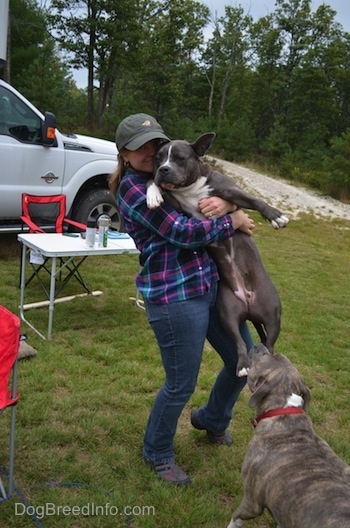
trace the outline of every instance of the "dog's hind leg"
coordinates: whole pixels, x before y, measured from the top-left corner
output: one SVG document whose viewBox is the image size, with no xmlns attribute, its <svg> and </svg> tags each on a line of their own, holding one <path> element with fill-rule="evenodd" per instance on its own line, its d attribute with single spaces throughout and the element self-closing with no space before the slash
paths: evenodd
<svg viewBox="0 0 350 528">
<path fill-rule="evenodd" d="M 265 295 L 261 290 L 258 291 L 254 302 L 250 307 L 248 319 L 252 322 L 262 342 L 270 352 L 272 355 L 274 352 L 274 346 L 279 336 L 281 324 L 281 313 L 282 309 L 280 300 L 276 290 L 272 287 L 269 291 L 269 295 Z"/>
<path fill-rule="evenodd" d="M 280 307 L 277 314 L 277 307 L 274 312 L 268 313 L 268 312 L 264 314 L 264 320 L 261 325 L 263 326 L 266 334 L 266 339 L 263 343 L 269 351 L 273 354 L 274 352 L 274 346 L 279 336 L 281 323 L 281 319 L 280 315 L 281 311 Z"/>
<path fill-rule="evenodd" d="M 263 512 L 264 508 L 259 505 L 255 501 L 253 502 L 245 495 L 241 503 L 238 507 L 234 512 L 232 516 L 231 520 L 227 528 L 240 528 L 244 525 L 243 521 L 254 518 L 260 516 Z"/>
<path fill-rule="evenodd" d="M 263 343 L 266 347 L 266 342 L 267 338 L 266 333 L 264 329 L 264 327 L 261 323 L 257 323 L 253 321 L 253 324 L 260 338 L 262 345 Z"/>
<path fill-rule="evenodd" d="M 239 518 L 234 521 L 233 518 L 228 526 L 228 528 L 240 528 L 244 525 L 243 521 Z"/>
<path fill-rule="evenodd" d="M 239 327 L 237 323 L 234 319 L 229 319 L 225 316 L 224 318 L 220 313 L 222 313 L 220 306 L 219 311 L 220 319 L 223 325 L 227 332 L 235 342 L 237 354 L 237 361 L 236 374 L 238 377 L 242 377 L 247 376 L 249 368 L 249 362 L 246 345 L 240 333 Z"/>
<path fill-rule="evenodd" d="M 249 366 L 249 362 L 246 345 L 240 333 L 240 321 L 246 320 L 245 314 L 242 314 L 242 309 L 245 313 L 244 305 L 233 293 L 231 289 L 224 281 L 220 282 L 217 295 L 216 304 L 220 318 L 222 324 L 235 343 L 237 354 L 237 359 L 236 376 L 241 377 L 248 375 Z"/>
</svg>

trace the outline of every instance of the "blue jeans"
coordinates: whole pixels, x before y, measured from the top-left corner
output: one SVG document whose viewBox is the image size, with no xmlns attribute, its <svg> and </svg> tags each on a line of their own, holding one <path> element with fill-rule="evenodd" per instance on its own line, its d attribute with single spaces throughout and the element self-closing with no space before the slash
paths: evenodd
<svg viewBox="0 0 350 528">
<path fill-rule="evenodd" d="M 195 389 L 201 362 L 204 343 L 206 338 L 222 358 L 224 365 L 217 377 L 206 405 L 198 409 L 198 418 L 205 428 L 215 433 L 223 433 L 231 420 L 233 407 L 246 382 L 246 378 L 237 378 L 236 373 L 237 354 L 235 344 L 221 325 L 215 305 L 217 286 L 216 284 L 206 294 L 189 300 L 163 305 L 152 304 L 145 300 L 145 305 L 149 321 L 155 334 L 160 351 L 166 378 L 155 399 L 149 418 L 144 437 L 143 455 L 149 462 L 174 462 L 174 439 L 178 420 L 183 409 Z M 249 350 L 254 345 L 247 324 L 243 323 L 241 327 L 241 334 Z"/>
</svg>

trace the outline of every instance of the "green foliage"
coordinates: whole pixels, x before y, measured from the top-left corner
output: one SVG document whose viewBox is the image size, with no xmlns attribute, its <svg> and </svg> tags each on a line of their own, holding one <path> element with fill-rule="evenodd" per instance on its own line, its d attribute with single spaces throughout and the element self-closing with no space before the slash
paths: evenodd
<svg viewBox="0 0 350 528">
<path fill-rule="evenodd" d="M 290 153 L 290 148 L 288 144 L 286 129 L 281 123 L 275 122 L 273 126 L 269 135 L 262 144 L 262 150 L 265 154 L 273 159 L 278 160 L 284 157 Z"/>
<path fill-rule="evenodd" d="M 340 199 L 346 200 L 350 200 L 350 130 L 349 130 L 339 138 L 334 139 L 332 142 L 329 154 L 325 155 L 324 160 L 324 171 L 322 174 L 321 184 L 324 191 Z"/>
<path fill-rule="evenodd" d="M 218 151 L 225 153 L 226 160 L 243 160 L 248 158 L 250 153 L 254 148 L 255 140 L 253 127 L 248 120 L 244 118 L 240 118 L 233 122 L 232 122 L 227 119 L 221 121 L 218 132 L 218 136 L 215 143 L 215 147 Z"/>
<path fill-rule="evenodd" d="M 43 49 L 48 37 L 45 19 L 45 12 L 40 8 L 35 0 L 11 0 L 10 7 L 10 20 L 9 24 L 10 38 L 10 49 L 9 49 L 11 73 L 11 81 L 16 85 L 21 86 L 21 76 L 25 77 L 26 69 L 32 62 L 40 60 L 47 53 L 52 53 L 52 49 Z"/>
<path fill-rule="evenodd" d="M 57 54 L 55 46 L 55 40 L 48 31 L 47 14 L 44 9 L 40 9 L 34 0 L 12 0 L 10 8 L 10 65 L 11 69 L 10 74 L 11 83 L 31 101 L 36 106 L 43 112 L 49 110 L 57 113 L 60 120 L 60 115 L 68 105 L 70 97 L 70 91 L 73 87 L 71 74 L 67 66 L 62 62 Z"/>
<path fill-rule="evenodd" d="M 337 145 L 350 128 L 350 37 L 335 20 L 335 11 L 323 3 L 313 13 L 311 0 L 277 0 L 274 11 L 254 22 L 241 6 L 225 6 L 225 16 L 211 20 L 208 8 L 197 0 L 183 0 L 176 2 L 165 0 L 51 0 L 49 13 L 37 0 L 11 0 L 11 82 L 43 111 L 50 110 L 56 112 L 61 128 L 67 130 L 78 129 L 113 139 L 117 123 L 129 113 L 148 112 L 158 118 L 171 137 L 192 139 L 204 131 L 213 130 L 218 134 L 214 147 L 222 157 L 238 161 L 260 160 L 264 165 L 279 166 L 281 173 L 293 178 L 297 177 L 343 199 L 349 195 L 348 170 L 346 158 Z M 73 66 L 86 69 L 87 90 L 77 90 L 68 69 Z M 208 29 L 214 29 L 209 39 Z"/>
</svg>

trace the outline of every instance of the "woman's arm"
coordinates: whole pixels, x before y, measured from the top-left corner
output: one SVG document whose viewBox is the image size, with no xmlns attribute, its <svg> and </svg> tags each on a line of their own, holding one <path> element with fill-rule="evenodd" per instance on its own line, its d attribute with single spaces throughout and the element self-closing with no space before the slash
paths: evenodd
<svg viewBox="0 0 350 528">
<path fill-rule="evenodd" d="M 210 219 L 219 218 L 227 214 L 231 216 L 234 229 L 238 229 L 244 232 L 250 236 L 252 235 L 252 231 L 255 227 L 254 221 L 250 218 L 248 214 L 239 209 L 233 204 L 219 197 L 213 196 L 201 200 L 198 204 L 200 212 L 206 217 Z"/>
<path fill-rule="evenodd" d="M 234 233 L 235 229 L 244 228 L 248 231 L 253 228 L 248 216 L 240 210 L 239 214 L 225 215 L 219 218 L 202 220 L 192 217 L 188 217 L 176 211 L 169 204 L 165 203 L 153 210 L 148 208 L 146 202 L 146 185 L 138 179 L 132 176 L 126 175 L 122 180 L 118 195 L 118 205 L 123 216 L 127 230 L 134 239 L 149 237 L 149 231 L 180 248 L 196 248 L 205 246 L 217 241 L 230 238 Z"/>
</svg>

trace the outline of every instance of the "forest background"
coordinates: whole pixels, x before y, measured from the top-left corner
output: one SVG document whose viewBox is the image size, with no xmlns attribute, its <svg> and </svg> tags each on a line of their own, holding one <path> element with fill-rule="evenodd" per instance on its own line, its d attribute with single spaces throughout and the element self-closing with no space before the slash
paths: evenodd
<svg viewBox="0 0 350 528">
<path fill-rule="evenodd" d="M 144 112 L 155 115 L 170 137 L 191 140 L 208 130 L 218 133 L 210 153 L 227 160 L 256 166 L 271 173 L 306 184 L 343 201 L 350 201 L 350 36 L 335 19 L 336 13 L 326 2 L 312 12 L 310 0 L 276 0 L 274 11 L 256 21 L 239 6 L 226 5 L 224 17 L 214 17 L 206 5 L 197 0 L 50 0 L 10 0 L 8 60 L 0 74 L 43 112 L 49 110 L 55 112 L 61 132 L 78 132 L 114 140 L 116 124 L 129 113 Z M 88 73 L 87 89 L 78 89 L 72 74 L 72 68 L 86 69 Z M 213 29 L 208 38 L 208 26 Z"/>
</svg>

